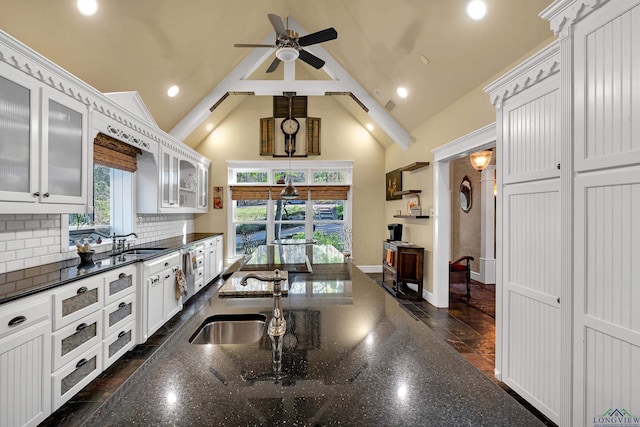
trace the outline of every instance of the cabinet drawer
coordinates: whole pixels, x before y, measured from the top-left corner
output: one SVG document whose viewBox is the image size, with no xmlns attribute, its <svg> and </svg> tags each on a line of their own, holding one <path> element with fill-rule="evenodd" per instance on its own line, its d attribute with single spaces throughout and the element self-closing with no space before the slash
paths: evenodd
<svg viewBox="0 0 640 427">
<path fill-rule="evenodd" d="M 103 309 L 103 318 L 104 332 L 103 336 L 106 337 L 110 335 L 123 325 L 135 319 L 136 315 L 135 310 L 136 298 L 136 294 L 129 294 L 120 300 L 113 303 Z"/>
<path fill-rule="evenodd" d="M 22 299 L 18 301 L 2 306 L 0 317 L 0 338 L 11 333 L 21 330 L 39 321 L 51 318 L 51 301 L 50 296 L 35 296 Z"/>
<path fill-rule="evenodd" d="M 203 288 L 205 283 L 204 279 L 196 279 L 195 284 L 195 293 L 196 293 Z"/>
<path fill-rule="evenodd" d="M 74 358 L 71 362 L 52 374 L 53 410 L 58 408 L 99 375 L 102 371 L 102 359 L 103 355 L 102 348 L 102 343 L 99 343 L 84 353 Z"/>
<path fill-rule="evenodd" d="M 197 257 L 201 257 L 204 255 L 205 251 L 205 245 L 202 243 L 200 243 L 195 246 L 196 251 L 196 255 Z"/>
<path fill-rule="evenodd" d="M 204 267 L 204 256 L 198 256 L 196 259 L 197 268 L 199 269 Z"/>
<path fill-rule="evenodd" d="M 135 331 L 135 322 L 132 321 L 120 328 L 118 332 L 114 333 L 103 341 L 103 370 L 109 367 L 114 362 L 135 345 L 136 340 Z"/>
<path fill-rule="evenodd" d="M 144 264 L 147 270 L 146 273 L 146 277 L 149 277 L 151 275 L 157 274 L 171 266 L 178 265 L 182 265 L 182 258 L 181 253 L 182 252 L 178 251 L 166 256 L 156 259 L 149 261 L 145 261 Z"/>
<path fill-rule="evenodd" d="M 53 370 L 58 369 L 75 358 L 94 345 L 102 340 L 102 311 L 99 311 L 59 330 L 53 334 Z"/>
<path fill-rule="evenodd" d="M 94 312 L 103 307 L 103 278 L 98 276 L 93 278 L 75 282 L 64 286 L 53 294 L 53 310 L 54 330 L 57 330 L 84 317 L 86 315 Z"/>
<path fill-rule="evenodd" d="M 118 300 L 128 294 L 135 292 L 136 286 L 136 266 L 130 266 L 124 268 L 112 271 L 104 274 L 105 300 L 104 305 L 110 304 Z"/>
<path fill-rule="evenodd" d="M 201 279 L 204 280 L 204 267 L 200 267 L 196 270 L 195 275 L 195 281 L 197 281 Z"/>
</svg>

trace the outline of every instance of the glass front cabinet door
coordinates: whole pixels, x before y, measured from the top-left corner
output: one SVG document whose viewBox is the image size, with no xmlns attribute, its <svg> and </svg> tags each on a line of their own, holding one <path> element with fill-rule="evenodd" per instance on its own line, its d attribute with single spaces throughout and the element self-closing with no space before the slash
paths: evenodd
<svg viewBox="0 0 640 427">
<path fill-rule="evenodd" d="M 163 208 L 178 208 L 179 204 L 178 201 L 179 169 L 179 159 L 173 152 L 163 148 L 162 153 L 162 205 Z"/>
<path fill-rule="evenodd" d="M 197 208 L 200 210 L 207 210 L 208 206 L 208 167 L 203 164 L 198 164 L 198 184 L 197 188 L 198 194 Z"/>
<path fill-rule="evenodd" d="M 47 87 L 39 87 L 34 80 L 5 64 L 0 63 L 0 201 L 17 203 L 2 204 L 0 212 L 9 213 L 36 212 L 84 212 L 87 204 L 87 143 L 88 109 L 84 104 Z"/>
</svg>

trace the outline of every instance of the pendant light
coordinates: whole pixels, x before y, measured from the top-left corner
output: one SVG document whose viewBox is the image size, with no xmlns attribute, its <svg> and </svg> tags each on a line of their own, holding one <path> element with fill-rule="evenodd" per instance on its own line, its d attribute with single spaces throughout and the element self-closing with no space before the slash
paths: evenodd
<svg viewBox="0 0 640 427">
<path fill-rule="evenodd" d="M 481 171 L 485 169 L 489 164 L 491 160 L 492 154 L 492 150 L 487 150 L 483 151 L 477 152 L 470 155 L 470 160 L 472 165 L 477 171 Z"/>
<path fill-rule="evenodd" d="M 297 189 L 293 185 L 292 181 L 291 166 L 291 150 L 289 150 L 289 171 L 286 178 L 286 185 L 280 193 L 281 197 L 286 200 L 291 200 L 299 198 L 299 193 Z"/>
<path fill-rule="evenodd" d="M 284 188 L 280 194 L 283 199 L 287 200 L 291 200 L 299 198 L 299 193 L 297 189 L 293 185 L 292 181 L 291 164 L 291 160 L 293 149 L 292 144 L 290 139 L 287 141 L 289 145 L 287 149 L 289 160 L 289 171 L 286 178 L 286 184 Z M 289 118 L 293 117 L 292 116 L 292 99 L 289 95 Z"/>
</svg>

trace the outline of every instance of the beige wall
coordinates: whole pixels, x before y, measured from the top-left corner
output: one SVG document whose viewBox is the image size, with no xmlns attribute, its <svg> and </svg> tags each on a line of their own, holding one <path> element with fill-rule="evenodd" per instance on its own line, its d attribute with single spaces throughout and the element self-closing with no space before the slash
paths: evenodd
<svg viewBox="0 0 640 427">
<path fill-rule="evenodd" d="M 381 242 L 386 236 L 384 212 L 384 149 L 340 104 L 330 97 L 309 97 L 308 116 L 321 117 L 321 156 L 309 156 L 307 160 L 353 160 L 353 252 L 354 262 L 358 265 L 371 265 L 380 264 Z M 227 232 L 226 206 L 229 202 L 227 176 L 227 160 L 263 160 L 267 163 L 272 157 L 259 157 L 259 118 L 272 116 L 272 97 L 247 97 L 195 150 L 212 160 L 210 172 L 210 189 L 214 186 L 224 186 L 225 198 L 225 209 L 218 210 L 210 209 L 207 214 L 196 215 L 195 225 L 198 232 Z"/>
<path fill-rule="evenodd" d="M 481 219 L 482 201 L 480 185 L 481 173 L 474 169 L 468 156 L 450 162 L 451 194 L 451 261 L 463 256 L 471 256 L 475 258 L 471 263 L 471 270 L 479 273 L 481 249 Z M 465 176 L 469 178 L 472 189 L 472 204 L 469 212 L 462 211 L 460 202 L 459 191 L 460 184 Z"/>
</svg>

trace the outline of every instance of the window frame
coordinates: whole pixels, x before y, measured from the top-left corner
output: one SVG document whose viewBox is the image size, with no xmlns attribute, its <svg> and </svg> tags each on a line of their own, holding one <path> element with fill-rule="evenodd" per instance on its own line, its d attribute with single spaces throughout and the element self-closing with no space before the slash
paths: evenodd
<svg viewBox="0 0 640 427">
<path fill-rule="evenodd" d="M 300 172 L 305 174 L 304 182 L 295 182 L 294 185 L 299 186 L 320 187 L 334 185 L 347 185 L 352 188 L 353 174 L 353 161 L 336 161 L 296 160 L 292 162 L 288 160 L 273 160 L 268 162 L 260 161 L 227 161 L 228 177 L 228 189 L 232 186 L 269 186 L 278 185 L 275 181 L 275 173 L 285 171 Z M 236 228 L 238 224 L 258 222 L 236 221 L 236 201 L 232 200 L 228 190 L 227 219 L 227 252 L 230 261 L 241 258 L 244 254 L 236 253 Z M 275 218 L 275 206 L 276 200 L 271 199 L 267 200 L 267 219 L 258 223 L 266 223 L 266 243 L 271 242 L 274 238 Z M 351 229 L 352 223 L 352 192 L 348 191 L 347 200 L 344 200 L 343 219 L 322 221 L 322 223 L 342 223 L 343 228 Z M 306 211 L 304 223 L 305 227 L 305 237 L 313 236 L 314 224 L 318 222 L 313 216 L 313 202 L 310 191 L 305 202 Z M 314 173 L 321 172 L 336 172 L 342 172 L 344 176 L 344 182 L 325 183 L 317 184 L 313 183 Z M 236 177 L 238 172 L 253 172 L 258 173 L 263 172 L 267 174 L 267 182 L 255 183 L 237 182 Z M 279 220 L 280 224 L 287 221 Z"/>
</svg>

